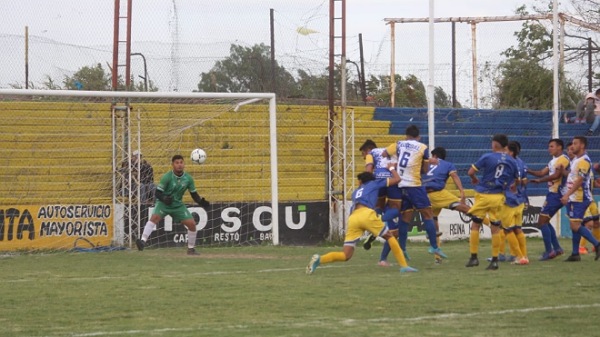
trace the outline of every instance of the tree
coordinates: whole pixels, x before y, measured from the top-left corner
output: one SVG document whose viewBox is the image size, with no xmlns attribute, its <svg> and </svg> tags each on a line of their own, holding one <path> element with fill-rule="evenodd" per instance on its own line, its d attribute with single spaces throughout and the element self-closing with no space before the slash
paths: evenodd
<svg viewBox="0 0 600 337">
<path fill-rule="evenodd" d="M 70 90 L 106 91 L 111 90 L 111 79 L 110 74 L 107 74 L 101 64 L 99 63 L 94 66 L 85 66 L 81 68 L 71 76 L 68 76 L 63 80 L 64 88 Z"/>
<path fill-rule="evenodd" d="M 395 94 L 395 105 L 405 107 L 427 107 L 427 96 L 425 86 L 421 80 L 413 74 L 409 74 L 404 78 L 396 73 L 395 78 L 396 85 Z M 371 75 L 370 79 L 367 83 L 367 93 L 377 101 L 389 102 L 390 100 L 390 87 L 391 85 L 390 76 L 381 75 L 378 77 Z M 436 107 L 451 107 L 452 103 L 448 94 L 440 87 L 434 87 L 434 103 Z"/>
<path fill-rule="evenodd" d="M 493 108 L 521 108 L 550 110 L 553 105 L 553 69 L 544 61 L 552 57 L 552 34 L 538 21 L 524 21 L 521 30 L 515 33 L 518 43 L 502 53 L 507 58 L 498 65 L 498 74 L 496 80 L 496 89 Z M 559 88 L 561 99 L 561 109 L 573 109 L 581 95 L 573 82 L 568 79 L 561 72 Z M 524 5 L 517 9 L 517 14 L 525 15 L 529 14 Z"/>
<path fill-rule="evenodd" d="M 294 77 L 284 68 L 275 63 L 275 68 L 276 88 L 273 88 L 270 52 L 270 47 L 260 44 L 248 47 L 232 44 L 230 48 L 230 56 L 223 60 L 217 61 L 211 70 L 206 73 L 201 73 L 201 79 L 198 85 L 198 91 L 205 92 L 269 92 L 274 91 L 279 95 L 285 97 L 297 95 L 298 91 Z"/>
</svg>

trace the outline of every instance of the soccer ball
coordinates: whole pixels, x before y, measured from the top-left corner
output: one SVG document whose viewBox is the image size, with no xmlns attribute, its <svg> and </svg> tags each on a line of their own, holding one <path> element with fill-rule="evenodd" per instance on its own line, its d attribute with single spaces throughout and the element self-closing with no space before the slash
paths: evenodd
<svg viewBox="0 0 600 337">
<path fill-rule="evenodd" d="M 201 164 L 205 162 L 207 158 L 205 151 L 199 148 L 192 150 L 191 155 L 191 157 L 190 155 L 192 161 L 197 164 Z"/>
</svg>

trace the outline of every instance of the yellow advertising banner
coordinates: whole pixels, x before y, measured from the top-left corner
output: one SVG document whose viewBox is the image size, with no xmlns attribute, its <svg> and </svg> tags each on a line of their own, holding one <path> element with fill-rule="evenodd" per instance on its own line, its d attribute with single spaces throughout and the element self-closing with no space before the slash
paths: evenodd
<svg viewBox="0 0 600 337">
<path fill-rule="evenodd" d="M 113 224 L 114 211 L 111 205 L 60 205 L 53 205 L 0 206 L 0 251 L 43 249 L 72 249 L 77 238 L 85 238 L 95 245 L 110 245 L 113 238 Z"/>
</svg>

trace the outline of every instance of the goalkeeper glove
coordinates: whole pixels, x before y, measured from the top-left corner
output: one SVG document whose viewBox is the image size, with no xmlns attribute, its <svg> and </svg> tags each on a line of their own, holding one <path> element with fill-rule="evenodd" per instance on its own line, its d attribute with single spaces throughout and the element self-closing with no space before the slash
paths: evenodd
<svg viewBox="0 0 600 337">
<path fill-rule="evenodd" d="M 208 208 L 210 206 L 210 202 L 208 201 L 203 197 L 202 197 L 199 203 L 199 205 L 203 208 Z"/>
</svg>

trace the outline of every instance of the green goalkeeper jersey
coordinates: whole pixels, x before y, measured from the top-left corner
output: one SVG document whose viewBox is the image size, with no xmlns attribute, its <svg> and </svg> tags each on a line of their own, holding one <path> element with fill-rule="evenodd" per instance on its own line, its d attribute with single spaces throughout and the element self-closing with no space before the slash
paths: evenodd
<svg viewBox="0 0 600 337">
<path fill-rule="evenodd" d="M 163 194 L 172 196 L 173 200 L 172 204 L 168 207 L 178 207 L 183 205 L 182 197 L 187 189 L 191 193 L 196 192 L 196 188 L 192 176 L 185 171 L 181 176 L 177 176 L 172 170 L 162 176 L 160 181 L 157 187 L 157 189 L 163 192 Z"/>
</svg>

